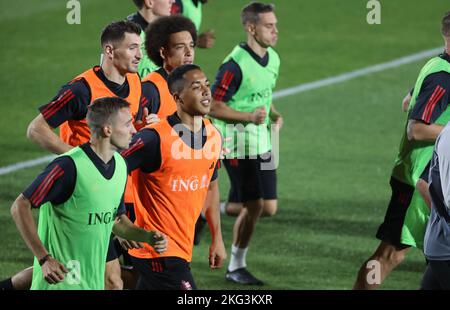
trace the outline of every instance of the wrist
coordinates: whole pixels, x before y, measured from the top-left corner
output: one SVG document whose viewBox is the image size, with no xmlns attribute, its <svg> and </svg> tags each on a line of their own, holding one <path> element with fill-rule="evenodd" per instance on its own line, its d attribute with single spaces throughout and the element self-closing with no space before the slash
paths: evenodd
<svg viewBox="0 0 450 310">
<path fill-rule="evenodd" d="M 252 112 L 248 112 L 247 115 L 247 122 L 252 123 L 253 123 L 253 114 Z"/>
<path fill-rule="evenodd" d="M 51 254 L 46 254 L 46 255 L 39 259 L 38 261 L 40 266 L 43 266 L 47 260 L 51 257 Z"/>
</svg>

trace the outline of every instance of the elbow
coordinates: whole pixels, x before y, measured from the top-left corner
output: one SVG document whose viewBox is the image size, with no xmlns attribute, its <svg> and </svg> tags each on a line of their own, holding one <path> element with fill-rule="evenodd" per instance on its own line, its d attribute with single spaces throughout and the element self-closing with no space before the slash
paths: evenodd
<svg viewBox="0 0 450 310">
<path fill-rule="evenodd" d="M 20 195 L 14 202 L 10 209 L 10 213 L 14 221 L 17 222 L 17 220 L 20 216 L 20 206 L 23 201 L 22 195 Z"/>
<path fill-rule="evenodd" d="M 26 135 L 28 139 L 34 142 L 36 142 L 36 136 L 37 128 L 35 120 L 33 120 L 28 126 L 27 130 Z"/>
<path fill-rule="evenodd" d="M 418 125 L 416 122 L 411 122 L 411 120 L 408 124 L 407 129 L 407 139 L 410 141 L 419 140 L 421 139 L 420 132 Z"/>
<path fill-rule="evenodd" d="M 13 203 L 13 204 L 10 209 L 10 213 L 13 219 L 15 220 L 17 218 L 18 212 L 18 208 L 16 203 Z"/>
<path fill-rule="evenodd" d="M 416 140 L 416 136 L 414 131 L 409 129 L 408 127 L 407 134 L 407 139 L 410 141 Z"/>
</svg>

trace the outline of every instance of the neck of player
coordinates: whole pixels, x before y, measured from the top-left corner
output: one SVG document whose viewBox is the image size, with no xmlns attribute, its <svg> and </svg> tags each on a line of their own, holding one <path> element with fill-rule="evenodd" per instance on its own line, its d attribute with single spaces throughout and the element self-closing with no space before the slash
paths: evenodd
<svg viewBox="0 0 450 310">
<path fill-rule="evenodd" d="M 147 23 L 150 23 L 157 19 L 159 17 L 154 14 L 153 13 L 152 9 L 149 9 L 145 8 L 145 4 L 143 8 L 139 10 L 139 14 L 144 18 Z M 144 30 L 145 32 L 145 29 Z"/>
<path fill-rule="evenodd" d="M 108 59 L 105 59 L 101 67 L 105 75 L 108 80 L 117 84 L 122 85 L 125 81 L 126 76 L 126 72 L 124 73 L 120 73 L 119 71 L 114 65 L 110 64 Z"/>
<path fill-rule="evenodd" d="M 255 36 L 249 36 L 247 41 L 247 45 L 261 58 L 263 58 L 265 55 L 267 51 L 267 47 L 264 47 L 260 44 Z"/>
<path fill-rule="evenodd" d="M 201 116 L 193 116 L 185 112 L 184 113 L 181 109 L 177 109 L 177 114 L 180 119 L 182 124 L 188 128 L 191 132 L 197 132 L 202 129 L 202 123 L 203 117 Z"/>
<path fill-rule="evenodd" d="M 109 139 L 98 139 L 94 137 L 91 137 L 90 146 L 92 149 L 97 155 L 105 164 L 109 162 L 112 158 L 116 150 L 110 142 Z"/>
</svg>

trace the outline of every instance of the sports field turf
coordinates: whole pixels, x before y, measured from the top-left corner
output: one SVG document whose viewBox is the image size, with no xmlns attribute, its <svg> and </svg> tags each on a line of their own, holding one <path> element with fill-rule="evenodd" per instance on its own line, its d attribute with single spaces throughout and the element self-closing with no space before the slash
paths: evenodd
<svg viewBox="0 0 450 310">
<path fill-rule="evenodd" d="M 406 117 L 400 110 L 401 99 L 412 86 L 425 60 L 329 86 L 278 99 L 275 103 L 284 117 L 285 123 L 281 136 L 278 178 L 279 212 L 274 218 L 260 220 L 251 244 L 247 260 L 251 271 L 268 283 L 263 289 L 350 289 L 360 265 L 371 253 L 379 242 L 373 237 L 384 215 L 390 193 L 388 180 Z M 49 154 L 25 139 L 26 124 L 37 114 L 37 107 L 51 99 L 62 84 L 99 61 L 99 32 L 108 22 L 122 18 L 135 10 L 131 1 L 81 0 L 82 11 L 81 25 L 67 25 L 65 1 L 43 0 L 17 0 L 13 2 L 0 2 L 0 70 L 1 99 L 0 112 L 0 167 Z M 277 90 L 321 79 L 440 46 L 439 23 L 443 12 L 450 9 L 445 1 L 396 0 L 382 3 L 381 25 L 367 25 L 366 20 L 366 0 L 320 0 L 316 1 L 278 0 L 276 4 L 280 30 L 278 51 L 283 61 Z M 15 198 L 43 167 L 43 165 L 0 176 L 0 225 L 2 232 L 2 246 L 0 252 L 0 280 L 31 264 L 32 256 L 17 232 L 9 213 L 9 207 Z M 239 10 L 248 1 L 234 0 L 214 0 L 205 7 L 203 28 L 215 28 L 217 36 L 216 46 L 211 50 L 197 50 L 196 59 L 212 80 L 221 61 L 236 43 L 245 39 L 239 23 Z M 194 249 L 193 272 L 199 287 L 209 289 L 238 289 L 243 288 L 224 281 L 225 268 L 219 271 L 210 271 L 207 264 L 209 234 L 205 234 L 201 244 Z M 417 289 L 425 266 L 421 252 L 415 249 L 397 270 L 391 274 L 382 287 L 386 289 Z M 222 216 L 222 225 L 226 246 L 229 253 L 233 218 Z M 224 168 L 220 175 L 222 198 L 226 198 L 228 182 Z"/>
</svg>

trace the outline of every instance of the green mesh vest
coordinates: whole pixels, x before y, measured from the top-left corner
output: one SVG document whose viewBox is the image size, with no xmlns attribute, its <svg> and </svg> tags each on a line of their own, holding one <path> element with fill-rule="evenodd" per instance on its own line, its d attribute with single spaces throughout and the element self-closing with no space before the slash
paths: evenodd
<svg viewBox="0 0 450 310">
<path fill-rule="evenodd" d="M 44 280 L 41 267 L 36 258 L 34 259 L 32 289 L 53 289 L 58 290 L 87 289 L 104 290 L 104 277 L 106 256 L 112 228 L 124 189 L 127 175 L 127 170 L 125 162 L 119 154 L 115 152 L 115 171 L 113 177 L 109 180 L 105 179 L 82 149 L 77 147 L 62 155 L 70 156 L 73 160 L 76 168 L 76 182 L 73 194 L 66 202 L 60 205 L 54 205 L 49 202 L 41 206 L 39 215 L 38 234 L 44 245 L 52 256 L 64 264 L 69 271 L 66 275 L 64 281 L 55 285 L 50 285 Z"/>
<path fill-rule="evenodd" d="M 230 141 L 224 141 L 225 145 L 231 152 L 225 156 L 228 158 L 243 158 L 248 155 L 252 156 L 262 154 L 271 150 L 270 123 L 269 114 L 272 101 L 272 91 L 275 86 L 279 71 L 280 59 L 277 53 L 271 48 L 267 49 L 269 59 L 268 64 L 264 67 L 259 64 L 246 50 L 237 45 L 228 57 L 223 62 L 233 59 L 240 67 L 242 74 L 242 82 L 237 92 L 227 104 L 232 109 L 243 112 L 251 112 L 260 107 L 265 107 L 267 114 L 264 124 L 259 125 L 251 124 L 237 124 L 215 119 L 214 123 L 221 132 L 224 138 L 232 137 Z"/>
<path fill-rule="evenodd" d="M 181 0 L 183 8 L 182 15 L 190 19 L 194 24 L 196 28 L 197 32 L 200 31 L 200 28 L 202 20 L 202 3 L 200 2 L 199 1 L 197 6 L 194 4 L 192 0 Z"/>
<path fill-rule="evenodd" d="M 144 29 L 143 31 L 142 29 L 140 34 L 141 40 L 141 49 L 142 57 L 139 63 L 138 69 L 138 73 L 142 79 L 148 75 L 150 73 L 159 69 L 159 67 L 151 61 L 147 54 L 145 47 L 145 41 L 146 37 Z"/>
<path fill-rule="evenodd" d="M 398 153 L 393 170 L 392 176 L 401 181 L 414 187 L 425 167 L 431 159 L 433 150 L 434 142 L 424 141 L 410 141 L 407 137 L 407 121 L 406 123 Z M 411 103 L 410 101 L 408 116 L 415 104 L 425 78 L 431 74 L 443 71 L 450 73 L 450 64 L 445 60 L 439 57 L 434 57 L 424 66 L 420 72 L 414 88 Z M 435 124 L 444 125 L 450 120 L 450 110 L 447 108 L 439 117 L 435 122 Z"/>
<path fill-rule="evenodd" d="M 423 172 L 426 166 L 432 157 L 434 142 L 416 141 L 408 141 L 406 132 L 407 124 L 406 123 L 399 150 L 392 173 L 393 177 L 401 181 L 414 187 L 420 176 Z M 426 226 L 429 216 L 430 211 L 419 192 L 415 190 L 410 204 L 406 213 L 401 235 L 401 243 L 419 248 L 423 248 L 423 243 Z M 431 74 L 443 71 L 450 73 L 450 64 L 445 60 L 439 57 L 433 57 L 421 70 L 417 79 L 410 104 L 408 113 L 410 113 L 415 104 L 422 85 L 425 78 Z M 450 110 L 447 108 L 438 118 L 435 122 L 435 124 L 445 125 L 450 119 Z"/>
</svg>

